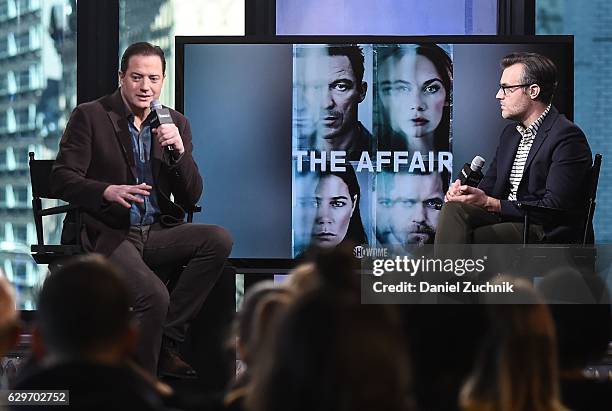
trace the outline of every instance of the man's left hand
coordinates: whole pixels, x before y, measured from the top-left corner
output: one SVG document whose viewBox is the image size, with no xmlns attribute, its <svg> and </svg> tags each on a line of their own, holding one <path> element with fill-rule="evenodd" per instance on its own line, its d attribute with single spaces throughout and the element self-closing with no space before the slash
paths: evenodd
<svg viewBox="0 0 612 411">
<path fill-rule="evenodd" d="M 446 201 L 457 201 L 475 205 L 484 208 L 488 211 L 493 212 L 501 212 L 501 204 L 499 200 L 486 195 L 484 191 L 480 189 L 466 185 L 460 185 L 456 182 L 451 185 L 446 195 Z"/>
<path fill-rule="evenodd" d="M 154 132 L 161 146 L 164 147 L 171 145 L 175 148 L 173 149 L 179 153 L 177 154 L 182 154 L 185 150 L 182 139 L 178 130 L 175 124 L 162 124 L 157 128 L 152 129 L 153 134 Z"/>
</svg>

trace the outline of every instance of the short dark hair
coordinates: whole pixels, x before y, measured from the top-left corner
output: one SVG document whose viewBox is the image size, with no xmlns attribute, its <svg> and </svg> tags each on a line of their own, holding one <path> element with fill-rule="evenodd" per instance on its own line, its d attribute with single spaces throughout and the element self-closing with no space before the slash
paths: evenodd
<svg viewBox="0 0 612 411">
<path fill-rule="evenodd" d="M 165 56 L 163 50 L 158 46 L 153 45 L 147 42 L 138 42 L 134 43 L 127 47 L 122 56 L 120 64 L 120 69 L 121 73 L 125 73 L 127 71 L 129 64 L 129 60 L 131 57 L 136 55 L 147 56 L 155 55 L 159 57 L 162 63 L 162 72 L 165 76 L 166 63 Z"/>
<path fill-rule="evenodd" d="M 364 66 L 364 57 L 362 49 L 358 45 L 354 44 L 350 44 L 348 45 L 328 45 L 327 48 L 329 56 L 346 56 L 349 60 L 353 71 L 355 75 L 358 82 L 357 87 L 361 90 L 361 82 L 362 84 L 365 69 Z"/>
<path fill-rule="evenodd" d="M 545 56 L 536 53 L 522 52 L 515 52 L 503 57 L 500 63 L 502 70 L 516 64 L 522 64 L 524 68 L 521 78 L 521 84 L 537 84 L 540 88 L 540 93 L 536 99 L 546 104 L 550 104 L 557 86 L 557 69 L 552 60 Z"/>
<path fill-rule="evenodd" d="M 77 356 L 94 352 L 99 348 L 105 347 L 119 338 L 128 330 L 131 319 L 129 293 L 122 281 L 118 269 L 101 255 L 91 254 L 73 259 L 57 271 L 49 275 L 45 281 L 39 296 L 37 315 L 39 325 L 44 343 L 51 351 Z"/>
<path fill-rule="evenodd" d="M 354 211 L 349 221 L 348 229 L 344 239 L 343 238 L 342 243 L 347 243 L 353 245 L 361 245 L 368 244 L 368 241 L 363 224 L 360 212 L 360 206 L 361 194 L 359 184 L 354 167 L 349 162 L 345 166 L 345 171 L 332 171 L 330 163 L 327 163 L 326 167 L 326 171 L 319 171 L 318 173 L 319 179 L 331 176 L 335 176 L 341 179 L 346 184 L 352 203 L 354 197 L 357 197 Z"/>
</svg>

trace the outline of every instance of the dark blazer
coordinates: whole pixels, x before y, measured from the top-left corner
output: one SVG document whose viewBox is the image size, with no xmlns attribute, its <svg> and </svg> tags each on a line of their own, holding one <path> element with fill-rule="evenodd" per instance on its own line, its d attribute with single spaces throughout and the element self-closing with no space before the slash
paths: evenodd
<svg viewBox="0 0 612 411">
<path fill-rule="evenodd" d="M 105 410 L 126 410 L 159 411 L 167 409 L 163 406 L 162 400 L 152 386 L 139 375 L 127 367 L 123 366 L 119 367 L 78 361 L 74 361 L 37 370 L 17 382 L 15 389 L 22 390 L 69 390 L 69 405 L 68 409 L 90 411 Z M 40 410 L 46 408 L 39 406 L 20 406 L 14 410 Z"/>
<path fill-rule="evenodd" d="M 108 203 L 103 200 L 103 193 L 108 185 L 136 185 L 136 170 L 125 105 L 118 89 L 115 93 L 91 102 L 80 104 L 72 113 L 60 143 L 59 152 L 52 171 L 51 180 L 52 190 L 62 199 L 83 208 L 81 237 L 86 251 L 93 251 L 108 255 L 126 238 L 130 225 L 130 209 L 115 203 Z M 192 206 L 198 201 L 203 189 L 202 179 L 192 156 L 192 138 L 189 123 L 183 115 L 170 108 L 171 116 L 178 129 L 186 151 L 177 163 L 171 165 L 168 157 L 156 139 L 152 138 L 151 156 L 153 176 L 161 213 L 160 222 L 169 226 L 182 223 L 184 216 L 184 208 Z M 174 202 L 170 200 L 171 193 L 174 197 Z"/>
<path fill-rule="evenodd" d="M 487 195 L 501 200 L 501 221 L 523 221 L 523 211 L 517 206 L 517 202 L 528 203 L 567 210 L 576 210 L 586 207 L 592 158 L 591 151 L 584 133 L 573 123 L 552 106 L 536 134 L 526 161 L 523 177 L 517 192 L 517 201 L 507 200 L 510 189 L 509 178 L 511 169 L 521 136 L 516 129 L 516 124 L 510 124 L 503 130 L 494 159 L 479 186 Z M 581 237 L 584 222 L 583 218 L 561 219 L 544 214 L 534 216 L 533 222 L 544 226 L 546 241 L 562 243 L 571 242 Z"/>
</svg>

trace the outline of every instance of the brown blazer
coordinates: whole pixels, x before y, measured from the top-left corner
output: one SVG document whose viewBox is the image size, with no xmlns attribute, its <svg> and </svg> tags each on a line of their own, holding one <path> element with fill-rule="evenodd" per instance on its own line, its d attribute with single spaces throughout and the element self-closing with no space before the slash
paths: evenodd
<svg viewBox="0 0 612 411">
<path fill-rule="evenodd" d="M 59 151 L 51 175 L 52 190 L 62 199 L 83 208 L 81 236 L 86 251 L 93 251 L 108 255 L 126 238 L 130 225 L 130 209 L 115 203 L 106 203 L 103 199 L 103 193 L 108 185 L 136 185 L 136 169 L 125 107 L 119 89 L 112 94 L 91 102 L 80 104 L 72 113 L 60 143 Z M 162 225 L 170 226 L 182 223 L 185 213 L 183 208 L 195 205 L 203 190 L 202 180 L 192 155 L 192 137 L 188 120 L 177 111 L 170 109 L 171 116 L 178 129 L 186 151 L 176 164 L 170 165 L 168 156 L 154 137 L 152 141 L 151 157 L 154 182 L 157 193 Z M 174 197 L 174 203 L 170 199 L 171 193 Z"/>
</svg>

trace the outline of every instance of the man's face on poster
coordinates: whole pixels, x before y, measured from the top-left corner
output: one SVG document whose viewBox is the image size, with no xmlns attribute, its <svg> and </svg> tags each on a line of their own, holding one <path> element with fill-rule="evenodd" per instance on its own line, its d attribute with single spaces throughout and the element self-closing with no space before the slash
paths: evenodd
<svg viewBox="0 0 612 411">
<path fill-rule="evenodd" d="M 440 212 L 436 207 L 442 205 L 444 196 L 442 182 L 439 173 L 423 174 L 415 174 L 404 172 L 383 172 L 377 176 L 376 234 L 378 242 L 384 245 L 406 246 L 412 244 L 420 245 L 432 243 L 437 226 Z"/>
<path fill-rule="evenodd" d="M 326 50 L 308 50 L 307 54 L 296 59 L 296 90 L 294 110 L 294 125 L 297 129 L 300 137 L 315 134 L 319 148 L 328 147 L 334 148 L 335 139 L 344 135 L 352 130 L 357 124 L 358 105 L 365 97 L 367 84 L 358 80 L 347 56 L 328 56 Z"/>
</svg>

